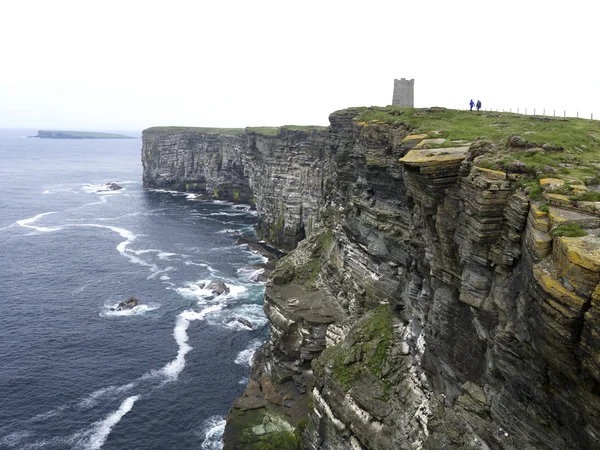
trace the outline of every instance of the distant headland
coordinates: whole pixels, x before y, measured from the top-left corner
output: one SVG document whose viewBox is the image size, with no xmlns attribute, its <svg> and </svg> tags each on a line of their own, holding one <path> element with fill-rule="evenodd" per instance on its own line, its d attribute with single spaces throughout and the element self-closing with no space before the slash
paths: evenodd
<svg viewBox="0 0 600 450">
<path fill-rule="evenodd" d="M 35 136 L 28 136 L 31 138 L 61 139 L 137 139 L 134 137 L 119 134 L 97 132 L 77 131 L 67 131 L 45 130 L 38 130 L 38 134 Z"/>
</svg>

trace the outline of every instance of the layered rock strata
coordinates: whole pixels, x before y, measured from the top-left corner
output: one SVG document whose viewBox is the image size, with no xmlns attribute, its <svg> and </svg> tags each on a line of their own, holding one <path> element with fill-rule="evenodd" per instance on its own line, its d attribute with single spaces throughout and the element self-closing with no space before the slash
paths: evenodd
<svg viewBox="0 0 600 450">
<path fill-rule="evenodd" d="M 314 129 L 308 131 L 281 129 L 275 136 L 250 131 L 231 134 L 198 131 L 194 128 L 152 128 L 144 131 L 142 147 L 143 183 L 145 187 L 198 193 L 201 197 L 252 203 L 257 207 L 259 222 L 257 226 L 258 235 L 280 248 L 291 249 L 309 233 L 320 207 L 329 165 L 327 132 Z"/>
<path fill-rule="evenodd" d="M 476 167 L 481 142 L 428 150 L 427 136 L 414 134 L 406 125 L 357 121 L 358 110 L 334 112 L 328 132 L 280 132 L 275 136 L 254 135 L 220 136 L 189 132 L 144 132 L 144 184 L 149 187 L 185 189 L 194 183 L 199 190 L 238 199 L 256 199 L 260 234 L 275 244 L 297 248 L 280 261 L 268 280 L 264 308 L 272 326 L 270 340 L 256 356 L 249 386 L 230 411 L 225 434 L 225 448 L 390 449 L 600 449 L 600 323 L 600 242 L 596 235 L 599 224 L 593 208 L 579 209 L 571 201 L 567 210 L 558 200 L 542 209 L 521 190 L 520 176 Z M 555 235 L 552 230 L 563 224 L 577 224 L 588 230 L 588 236 L 578 238 Z"/>
</svg>

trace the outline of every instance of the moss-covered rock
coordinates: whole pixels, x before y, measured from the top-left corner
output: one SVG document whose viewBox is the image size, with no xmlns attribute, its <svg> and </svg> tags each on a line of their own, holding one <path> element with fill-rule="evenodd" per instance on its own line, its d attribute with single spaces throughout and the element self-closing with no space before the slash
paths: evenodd
<svg viewBox="0 0 600 450">
<path fill-rule="evenodd" d="M 354 327 L 345 340 L 338 344 L 324 350 L 320 357 L 313 362 L 313 368 L 318 376 L 322 376 L 326 369 L 330 371 L 343 389 L 349 391 L 360 377 L 364 377 L 366 371 L 380 380 L 384 389 L 379 396 L 380 400 L 384 401 L 389 398 L 390 383 L 385 380 L 389 368 L 387 364 L 392 337 L 392 312 L 389 305 L 382 305 L 364 318 Z"/>
<path fill-rule="evenodd" d="M 228 433 L 225 437 L 224 450 L 297 450 L 301 448 L 301 442 L 295 428 L 286 420 L 277 415 L 270 413 L 264 408 L 249 410 L 244 411 L 235 409 L 230 412 L 227 425 L 228 429 Z"/>
</svg>

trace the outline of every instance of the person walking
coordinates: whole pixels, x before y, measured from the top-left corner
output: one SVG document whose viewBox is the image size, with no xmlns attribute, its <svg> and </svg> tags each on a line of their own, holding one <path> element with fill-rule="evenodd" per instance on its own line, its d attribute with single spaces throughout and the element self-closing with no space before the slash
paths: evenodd
<svg viewBox="0 0 600 450">
<path fill-rule="evenodd" d="M 474 101 L 471 99 L 470 102 L 470 111 L 472 111 L 472 110 L 475 105 Z"/>
<path fill-rule="evenodd" d="M 482 105 L 480 100 L 478 100 L 476 105 L 477 111 L 479 111 Z"/>
</svg>

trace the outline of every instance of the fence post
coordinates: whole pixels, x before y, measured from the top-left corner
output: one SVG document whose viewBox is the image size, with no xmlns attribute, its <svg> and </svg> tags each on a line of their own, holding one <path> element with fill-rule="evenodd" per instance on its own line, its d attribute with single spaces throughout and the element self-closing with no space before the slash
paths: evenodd
<svg viewBox="0 0 600 450">
<path fill-rule="evenodd" d="M 527 115 L 527 108 L 525 108 L 525 115 Z"/>
<path fill-rule="evenodd" d="M 534 115 L 536 115 L 536 108 L 534 108 Z"/>
<path fill-rule="evenodd" d="M 579 115 L 577 110 L 577 118 L 579 118 Z"/>
<path fill-rule="evenodd" d="M 564 111 L 563 116 L 565 119 L 566 117 L 566 111 Z"/>
<path fill-rule="evenodd" d="M 517 108 L 517 115 L 519 112 L 519 108 Z"/>
<path fill-rule="evenodd" d="M 553 116 L 555 116 L 555 111 L 554 109 Z"/>
<path fill-rule="evenodd" d="M 545 107 L 543 111 L 543 116 L 545 116 Z"/>
</svg>

